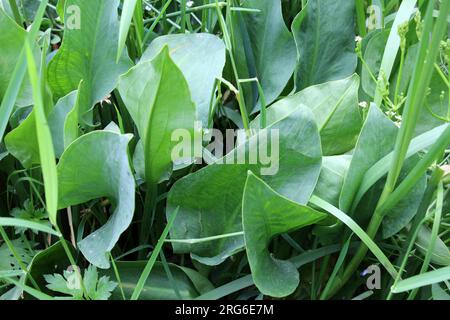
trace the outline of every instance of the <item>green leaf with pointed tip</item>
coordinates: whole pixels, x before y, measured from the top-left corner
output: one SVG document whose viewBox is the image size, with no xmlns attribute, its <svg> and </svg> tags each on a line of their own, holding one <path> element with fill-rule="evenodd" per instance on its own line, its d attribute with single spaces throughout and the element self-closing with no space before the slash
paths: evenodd
<svg viewBox="0 0 450 320">
<path fill-rule="evenodd" d="M 88 261 L 100 268 L 109 268 L 109 253 L 117 242 L 120 236 L 129 226 L 133 217 L 135 201 L 135 185 L 127 154 L 127 147 L 132 135 L 122 135 L 109 131 L 94 131 L 79 138 L 69 146 L 63 154 L 58 165 L 59 197 L 59 209 L 80 204 L 101 197 L 108 197 L 112 204 L 113 212 L 107 223 L 78 243 L 79 248 Z"/>
<path fill-rule="evenodd" d="M 80 108 L 80 116 L 85 116 L 83 120 L 90 124 L 91 120 L 86 114 L 95 104 L 103 99 L 116 87 L 119 76 L 127 71 L 132 64 L 125 51 L 122 55 L 120 61 L 116 63 L 119 24 L 117 11 L 119 0 L 101 0 L 95 1 L 73 0 L 65 0 L 65 7 L 66 13 L 65 22 L 64 39 L 61 47 L 48 65 L 48 80 L 54 94 L 58 97 L 62 97 L 77 89 L 81 80 L 85 80 L 87 91 Z"/>
<path fill-rule="evenodd" d="M 30 168 L 34 164 L 40 164 L 39 147 L 37 142 L 37 138 L 35 126 L 35 113 L 33 110 L 28 116 L 19 126 L 8 133 L 5 137 L 4 141 L 6 147 L 10 154 L 20 161 L 24 168 Z"/>
<path fill-rule="evenodd" d="M 145 176 L 147 183 L 152 184 L 158 183 L 172 168 L 172 149 L 178 143 L 171 140 L 174 130 L 186 129 L 193 136 L 196 115 L 195 106 L 192 102 L 188 84 L 180 70 L 169 55 L 169 48 L 166 45 L 154 59 L 139 64 L 119 79 L 119 91 L 124 102 L 139 131 L 143 144 L 145 159 Z"/>
<path fill-rule="evenodd" d="M 357 143 L 350 166 L 345 179 L 340 199 L 340 209 L 348 214 L 352 207 L 353 201 L 357 193 L 364 178 L 365 173 L 369 169 L 381 159 L 393 150 L 398 129 L 393 122 L 386 117 L 378 107 L 372 104 Z"/>
<path fill-rule="evenodd" d="M 52 273 L 61 273 L 66 270 L 70 263 L 62 244 L 60 240 L 51 246 L 37 253 L 33 258 L 29 266 L 29 273 L 33 278 L 44 293 L 51 294 L 51 291 L 46 288 L 46 282 L 44 278 L 44 275 Z M 69 249 L 73 255 L 74 253 L 74 248 L 68 242 Z M 32 286 L 30 279 L 29 277 L 26 282 L 27 285 Z"/>
<path fill-rule="evenodd" d="M 2 101 L 13 73 L 15 67 L 18 60 L 26 39 L 27 33 L 24 29 L 18 26 L 12 18 L 10 18 L 0 7 L 0 31 L 0 44 L 1 42 L 0 51 L 0 101 Z M 16 101 L 16 105 L 22 107 L 31 105 L 33 103 L 30 83 L 28 77 L 25 77 L 18 97 Z M 39 61 L 38 51 L 36 48 L 35 53 L 36 61 Z"/>
<path fill-rule="evenodd" d="M 442 239 L 438 236 L 436 239 L 431 255 L 431 262 L 438 265 L 445 266 L 450 266 L 450 252 L 447 246 Z M 426 254 L 428 249 L 430 246 L 431 235 L 431 231 L 426 227 L 422 226 L 418 234 L 416 241 L 416 245 L 420 252 L 424 255 Z"/>
<path fill-rule="evenodd" d="M 56 7 L 56 10 L 58 14 L 61 19 L 61 20 L 64 24 L 65 7 L 65 4 L 66 0 L 58 0 Z"/>
<path fill-rule="evenodd" d="M 211 98 L 216 79 L 222 76 L 222 72 L 225 65 L 225 46 L 222 40 L 214 35 L 201 33 L 199 34 L 181 34 L 161 36 L 153 40 L 141 58 L 141 62 L 153 59 L 161 50 L 166 44 L 169 48 L 171 57 L 174 63 L 179 67 L 187 81 L 191 93 L 192 99 L 196 105 L 199 120 L 206 126 L 208 120 Z"/>
<path fill-rule="evenodd" d="M 156 262 L 148 278 L 140 295 L 140 300 L 176 300 L 179 298 L 176 292 L 177 289 L 182 299 L 189 300 L 194 299 L 201 294 L 211 291 L 213 287 L 209 280 L 204 277 L 194 270 L 173 264 L 168 264 L 173 277 L 173 281 L 170 280 L 161 262 Z M 118 261 L 116 264 L 121 280 L 126 298 L 130 298 L 145 266 L 148 261 L 140 261 L 126 262 Z M 118 286 L 112 295 L 112 299 L 117 300 L 122 300 L 122 295 Z M 100 273 L 109 275 L 111 280 L 117 281 L 113 270 L 109 269 Z"/>
<path fill-rule="evenodd" d="M 297 16 L 292 25 L 292 30 L 296 43 L 298 55 L 298 64 L 296 74 L 296 86 L 297 90 L 301 90 L 309 86 L 343 78 L 350 76 L 355 71 L 357 64 L 357 57 L 355 53 L 354 10 L 355 6 L 354 1 L 342 0 L 329 1 L 325 0 L 309 0 L 306 6 Z"/>
<path fill-rule="evenodd" d="M 355 145 L 358 136 L 362 126 L 362 117 L 359 110 L 358 101 L 359 75 L 355 74 L 343 80 L 332 81 L 322 84 L 309 87 L 291 96 L 285 98 L 275 103 L 267 109 L 267 122 L 271 123 L 291 112 L 301 104 L 305 105 L 311 109 L 316 119 L 321 135 L 323 154 L 327 156 L 341 154 L 351 150 Z M 256 119 L 251 122 L 251 127 L 258 128 L 260 121 L 259 115 Z"/>
<path fill-rule="evenodd" d="M 238 71 L 240 79 L 257 77 L 261 84 L 267 104 L 273 103 L 283 91 L 294 72 L 296 61 L 296 53 L 294 40 L 283 19 L 281 0 L 245 0 L 241 2 L 241 7 L 261 10 L 257 13 L 250 13 L 232 12 L 232 20 L 235 40 L 234 51 Z M 261 102 L 256 84 L 243 84 L 249 111 L 258 111 Z"/>
<path fill-rule="evenodd" d="M 55 154 L 58 159 L 61 156 L 65 148 L 74 140 L 78 137 L 78 117 L 77 113 L 73 114 L 77 98 L 77 90 L 58 100 L 54 108 L 48 113 L 48 122 L 50 129 L 55 150 Z M 35 113 L 33 110 L 29 115 L 19 126 L 8 133 L 5 137 L 5 144 L 8 150 L 13 156 L 19 160 L 24 168 L 29 168 L 40 163 L 39 150 L 35 128 Z M 75 129 L 75 134 L 71 132 Z"/>
<path fill-rule="evenodd" d="M 383 53 L 389 36 L 390 30 L 388 29 L 377 33 L 371 37 L 367 45 L 366 49 L 364 53 L 364 59 L 367 65 L 368 66 L 362 68 L 361 75 L 361 86 L 366 94 L 373 98 L 376 92 L 377 84 L 372 78 L 367 68 L 369 68 L 373 76 L 377 79 L 379 75 L 382 61 Z"/>
<path fill-rule="evenodd" d="M 262 293 L 274 297 L 284 297 L 293 293 L 299 284 L 299 273 L 292 262 L 279 260 L 271 256 L 268 247 L 272 238 L 277 235 L 290 232 L 315 223 L 323 219 L 327 215 L 287 199 L 277 193 L 264 182 L 249 171 L 245 186 L 242 204 L 242 221 L 246 246 L 247 256 L 255 284 Z"/>
<path fill-rule="evenodd" d="M 397 126 L 390 120 L 373 104 L 372 104 L 357 143 L 350 166 L 345 177 L 339 201 L 341 210 L 348 213 L 351 217 L 354 215 L 357 222 L 363 225 L 369 220 L 376 206 L 384 184 L 383 175 L 381 175 L 373 186 L 365 192 L 364 196 L 360 195 L 361 188 L 365 182 L 365 175 L 373 166 L 378 165 L 379 161 L 383 159 L 390 154 L 393 150 L 398 130 Z M 383 222 L 383 238 L 389 237 L 397 233 L 408 224 L 414 215 L 418 207 L 426 185 L 426 180 L 424 175 L 406 197 L 387 213 Z M 404 178 L 418 161 L 418 156 L 414 156 L 406 161 L 404 167 L 401 172 L 400 180 Z"/>
<path fill-rule="evenodd" d="M 415 215 L 420 204 L 427 185 L 427 179 L 425 174 L 420 177 L 418 182 L 413 186 L 406 196 L 401 199 L 394 207 L 387 212 L 382 222 L 382 238 L 385 239 L 389 238 L 396 234 L 409 224 Z M 407 176 L 419 161 L 420 157 L 417 155 L 414 156 L 406 160 L 399 176 L 399 182 L 401 183 Z M 381 180 L 379 183 L 384 185 L 385 181 Z M 379 194 L 381 196 L 381 189 Z"/>
<path fill-rule="evenodd" d="M 323 157 L 322 164 L 322 169 L 314 194 L 320 198 L 335 206 L 339 206 L 339 199 L 344 181 L 344 179 L 350 166 L 352 155 L 341 155 L 339 156 L 333 156 Z"/>
<path fill-rule="evenodd" d="M 126 42 L 131 23 L 136 6 L 137 0 L 124 0 L 122 8 L 122 14 L 120 20 L 120 27 L 118 41 L 118 47 L 117 56 L 116 60 L 119 61 L 123 51 L 126 45 Z"/>
<path fill-rule="evenodd" d="M 273 188 L 282 195 L 301 204 L 306 204 L 316 185 L 320 173 L 321 163 L 321 153 L 319 133 L 311 111 L 304 106 L 300 106 L 294 111 L 265 130 L 260 131 L 216 163 L 206 167 L 177 181 L 169 192 L 167 206 L 167 212 L 172 212 L 179 206 L 179 212 L 171 231 L 171 239 L 193 239 L 204 238 L 242 231 L 242 221 L 241 214 L 242 198 L 247 171 L 251 170 L 257 174 L 264 173 L 261 169 L 276 165 L 280 169 L 273 175 L 264 175 L 263 179 Z M 193 244 L 172 243 L 176 253 L 190 253 L 193 258 L 205 264 L 216 265 L 224 261 L 227 257 L 244 248 L 243 236 L 236 236 L 213 241 Z M 266 149 L 263 141 L 267 141 L 268 154 L 274 154 L 276 145 L 279 145 L 279 163 L 276 156 L 263 165 L 259 160 L 249 164 L 249 150 Z M 247 161 L 242 164 L 220 164 L 229 162 L 237 163 L 233 159 L 242 154 L 246 156 Z M 278 141 L 274 138 L 277 129 L 279 136 Z"/>
<path fill-rule="evenodd" d="M 432 292 L 433 300 L 444 301 L 444 300 L 446 301 L 450 300 L 450 295 L 444 290 L 443 290 L 439 284 L 433 284 L 432 287 Z"/>
<path fill-rule="evenodd" d="M 69 128 L 73 125 L 78 129 L 78 116 L 72 117 L 70 116 L 76 106 L 77 99 L 79 91 L 73 91 L 66 96 L 60 99 L 56 104 L 54 108 L 50 113 L 48 119 L 49 124 L 53 139 L 55 150 L 56 157 L 60 158 L 65 149 L 74 139 L 69 139 Z M 73 120 L 74 124 L 70 124 L 71 120 Z"/>
</svg>

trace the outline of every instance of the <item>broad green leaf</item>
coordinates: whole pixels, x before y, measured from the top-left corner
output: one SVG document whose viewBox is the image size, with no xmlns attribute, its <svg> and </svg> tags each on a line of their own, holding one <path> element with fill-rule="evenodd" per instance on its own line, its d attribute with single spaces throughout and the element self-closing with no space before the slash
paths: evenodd
<svg viewBox="0 0 450 320">
<path fill-rule="evenodd" d="M 366 172 L 369 169 L 382 158 L 388 154 L 393 150 L 398 129 L 381 111 L 377 106 L 371 105 L 368 115 L 359 137 L 347 175 L 345 179 L 340 199 L 340 209 L 345 212 L 349 213 L 356 195 Z"/>
<path fill-rule="evenodd" d="M 351 162 L 352 155 L 341 155 L 339 156 L 325 156 L 322 160 L 322 169 L 316 187 L 314 191 L 314 195 L 326 201 L 336 207 L 339 207 L 339 199 L 341 194 L 343 183 Z M 314 227 L 312 233 L 317 236 L 321 244 L 326 245 L 338 242 L 342 237 L 342 227 L 336 219 L 330 217 L 329 219 L 322 222 Z"/>
<path fill-rule="evenodd" d="M 303 104 L 310 108 L 314 115 L 320 131 L 322 144 L 323 154 L 327 156 L 341 154 L 351 150 L 355 145 L 358 136 L 362 126 L 362 117 L 359 110 L 358 101 L 359 76 L 355 74 L 343 80 L 332 81 L 322 84 L 309 87 L 291 96 L 285 98 L 275 103 L 267 109 L 267 123 L 271 123 L 285 116 L 294 110 L 301 104 Z M 260 120 L 259 116 L 251 122 L 251 127 L 258 128 Z"/>
<path fill-rule="evenodd" d="M 128 159 L 127 146 L 132 136 L 118 134 L 111 131 L 95 131 L 79 138 L 69 146 L 63 154 L 58 165 L 59 195 L 59 208 L 61 209 L 80 204 L 96 198 L 107 197 L 111 202 L 113 212 L 107 223 L 79 242 L 78 247 L 89 262 L 98 267 L 103 268 L 109 268 L 109 258 L 108 254 L 116 244 L 120 236 L 129 226 L 133 217 L 135 201 L 135 184 Z"/>
<path fill-rule="evenodd" d="M 46 282 L 43 275 L 54 273 L 61 273 L 69 267 L 70 263 L 62 244 L 60 240 L 49 247 L 35 254 L 28 267 L 29 273 L 33 278 L 44 293 L 51 294 L 51 292 L 46 287 Z M 74 248 L 69 245 L 69 249 L 73 255 L 75 252 Z M 32 286 L 30 279 L 29 277 L 26 282 L 27 286 Z"/>
<path fill-rule="evenodd" d="M 279 164 L 276 163 L 277 159 L 273 159 L 272 164 L 276 164 L 280 170 L 274 175 L 264 175 L 263 179 L 275 190 L 282 195 L 301 204 L 306 204 L 314 189 L 320 173 L 321 161 L 320 139 L 313 115 L 306 107 L 301 106 L 289 115 L 273 124 L 266 130 L 260 131 L 216 163 L 206 167 L 177 181 L 168 194 L 167 212 L 171 212 L 179 206 L 179 212 L 171 232 L 171 239 L 196 239 L 222 235 L 242 231 L 241 205 L 247 170 L 251 170 L 257 174 L 264 173 L 260 170 L 270 166 L 259 162 L 255 164 L 221 164 L 229 163 L 239 155 L 244 154 L 249 160 L 249 151 L 258 148 L 258 139 L 260 148 L 265 148 L 263 141 L 267 140 L 267 148 L 269 153 L 276 145 L 276 140 L 271 142 L 270 132 L 279 132 Z M 244 245 L 242 235 L 203 243 L 189 244 L 173 243 L 174 250 L 178 253 L 191 253 L 191 256 L 205 264 L 215 265 L 220 263 L 234 253 L 243 249 Z"/>
<path fill-rule="evenodd" d="M 59 16 L 60 17 L 62 22 L 64 22 L 65 8 L 65 4 L 66 0 L 58 0 L 56 7 L 57 12 Z"/>
<path fill-rule="evenodd" d="M 433 300 L 446 301 L 450 300 L 450 295 L 444 290 L 443 290 L 439 284 L 433 284 L 432 287 L 432 292 Z"/>
<path fill-rule="evenodd" d="M 299 284 L 299 273 L 292 262 L 279 260 L 273 257 L 268 249 L 271 239 L 277 235 L 290 232 L 315 223 L 324 218 L 326 214 L 314 210 L 308 207 L 300 205 L 279 195 L 264 182 L 249 171 L 245 186 L 242 204 L 242 219 L 247 255 L 254 281 L 261 293 L 274 297 L 284 297 L 292 294 Z"/>
<path fill-rule="evenodd" d="M 431 262 L 438 265 L 445 266 L 450 266 L 450 252 L 446 244 L 442 240 L 439 236 L 436 239 L 431 255 Z M 431 232 L 426 226 L 422 226 L 418 234 L 416 241 L 416 245 L 419 251 L 424 255 L 426 254 L 429 247 L 430 247 Z"/>
<path fill-rule="evenodd" d="M 141 300 L 174 300 L 178 299 L 176 291 L 177 289 L 182 299 L 188 300 L 193 299 L 206 292 L 205 290 L 209 291 L 214 289 L 208 280 L 194 270 L 178 266 L 174 264 L 168 264 L 174 280 L 172 283 L 165 271 L 161 262 L 156 262 L 152 271 L 145 284 L 140 297 Z M 117 268 L 120 276 L 126 298 L 130 298 L 134 290 L 144 268 L 147 262 L 145 261 L 134 261 L 132 262 L 116 262 Z M 112 299 L 118 300 L 122 299 L 120 289 L 116 288 L 112 295 Z M 112 269 L 103 272 L 110 276 L 111 280 L 117 281 L 114 273 Z"/>
<path fill-rule="evenodd" d="M 116 61 L 119 61 L 122 55 L 123 51 L 125 47 L 128 34 L 131 23 L 136 6 L 137 0 L 123 0 L 122 13 L 120 20 L 120 27 L 118 41 L 118 48 Z"/>
<path fill-rule="evenodd" d="M 409 224 L 415 215 L 420 204 L 427 185 L 427 179 L 425 174 L 420 177 L 418 182 L 413 186 L 406 196 L 401 199 L 393 208 L 387 211 L 382 223 L 382 238 L 386 239 L 396 234 Z M 418 155 L 415 156 L 405 161 L 404 166 L 399 177 L 399 182 L 403 181 L 419 161 L 420 159 Z M 381 195 L 381 189 L 379 194 Z"/>
<path fill-rule="evenodd" d="M 170 56 L 175 64 L 180 68 L 188 84 L 192 99 L 196 106 L 199 121 L 202 121 L 203 125 L 207 126 L 211 99 L 216 79 L 222 76 L 222 71 L 225 64 L 225 45 L 221 39 L 213 35 L 204 33 L 198 34 L 181 34 L 161 36 L 153 40 L 141 58 L 141 63 L 155 58 L 164 46 L 169 46 Z"/>
<path fill-rule="evenodd" d="M 104 99 L 117 85 L 118 77 L 129 69 L 132 64 L 126 53 L 122 55 L 120 61 L 116 63 L 119 24 L 117 11 L 119 0 L 100 0 L 96 1 L 72 0 L 66 0 L 65 6 L 66 14 L 65 20 L 64 39 L 61 47 L 48 65 L 48 80 L 54 94 L 58 97 L 62 97 L 77 89 L 81 80 L 85 82 L 86 88 L 80 108 L 80 114 L 85 122 L 90 123 L 92 119 L 86 115 L 96 103 Z"/>
<path fill-rule="evenodd" d="M 22 16 L 27 22 L 32 22 L 35 17 L 39 7 L 40 1 L 32 0 L 14 0 L 17 4 L 19 11 L 19 12 Z M 13 19 L 14 15 L 11 8 L 10 3 L 11 0 L 0 0 L 0 8 L 2 8 L 2 5 L 6 13 L 8 13 Z"/>
<path fill-rule="evenodd" d="M 5 145 L 9 153 L 19 160 L 24 168 L 30 168 L 34 164 L 40 164 L 39 150 L 39 146 L 37 142 L 37 137 L 35 125 L 35 111 L 32 111 L 29 115 L 19 126 L 8 133 L 5 137 Z"/>
<path fill-rule="evenodd" d="M 75 107 L 78 95 L 77 90 L 58 100 L 58 101 L 52 110 L 46 112 L 48 115 L 48 123 L 51 133 L 56 157 L 59 158 L 67 146 L 78 137 L 78 115 L 75 111 Z M 32 111 L 29 115 L 19 126 L 8 133 L 5 137 L 5 143 L 8 150 L 14 157 L 20 161 L 23 167 L 28 168 L 40 163 L 39 151 L 36 132 L 35 131 L 35 111 Z M 75 127 L 75 133 L 72 132 Z"/>
<path fill-rule="evenodd" d="M 415 135 L 420 134 L 427 131 L 432 129 L 437 126 L 450 122 L 443 120 L 449 116 L 449 89 L 440 76 L 436 73 L 434 73 L 430 83 L 429 92 L 424 102 L 425 106 L 422 110 L 417 125 L 415 132 Z M 437 118 L 436 116 L 441 117 Z"/>
<path fill-rule="evenodd" d="M 392 162 L 393 152 L 391 152 L 380 160 L 369 169 L 364 175 L 363 180 L 356 196 L 354 200 L 354 204 L 358 203 L 366 192 L 378 181 L 385 175 L 386 175 L 389 169 Z M 434 144 L 446 129 L 449 125 L 441 125 L 414 138 L 411 143 L 406 156 L 407 159 L 421 151 L 426 149 Z"/>
<path fill-rule="evenodd" d="M 2 44 L 0 47 L 0 101 L 3 99 L 7 88 L 14 71 L 16 64 L 19 60 L 20 53 L 24 45 L 27 33 L 24 29 L 18 26 L 12 18 L 10 18 L 0 7 L 0 30 L 3 30 L 0 34 L 0 43 Z M 26 77 L 21 86 L 20 93 L 16 101 L 16 105 L 22 107 L 30 105 L 33 103 L 30 83 L 28 77 Z M 36 49 L 36 58 L 38 58 L 37 51 Z"/>
<path fill-rule="evenodd" d="M 377 84 L 372 78 L 370 73 L 371 73 L 377 81 L 380 71 L 382 57 L 386 44 L 389 34 L 389 30 L 384 30 L 379 32 L 370 38 L 364 53 L 364 59 L 367 66 L 363 66 L 361 72 L 361 86 L 364 91 L 369 97 L 373 98 L 376 94 Z M 368 67 L 370 71 L 369 73 Z"/>
<path fill-rule="evenodd" d="M 318 182 L 314 191 L 314 194 L 320 198 L 335 206 L 339 206 L 339 199 L 344 181 L 346 175 L 350 165 L 352 157 L 351 155 L 341 155 L 339 156 L 333 156 L 323 157 L 321 174 L 320 174 Z"/>
<path fill-rule="evenodd" d="M 400 48 L 400 44 L 401 40 L 398 31 L 399 26 L 408 21 L 414 12 L 417 0 L 406 0 L 402 1 L 393 23 L 391 29 L 385 48 L 382 61 L 381 60 L 380 70 L 382 70 L 386 76 L 388 80 L 391 76 L 392 70 L 394 66 L 398 52 Z M 375 94 L 374 101 L 376 105 L 381 105 L 382 99 L 381 93 L 378 90 Z"/>
<path fill-rule="evenodd" d="M 235 41 L 233 48 L 240 79 L 251 78 L 257 78 L 261 84 L 267 105 L 271 103 L 282 93 L 294 71 L 296 62 L 296 53 L 294 39 L 283 21 L 281 0 L 243 0 L 240 7 L 261 10 L 257 13 L 250 13 L 232 12 L 232 19 Z M 261 99 L 258 95 L 258 91 L 255 85 L 248 84 L 243 86 L 249 111 L 256 111 L 260 110 Z"/>
<path fill-rule="evenodd" d="M 0 139 L 3 139 L 4 134 L 18 97 L 22 83 L 25 77 L 27 67 L 26 62 L 26 56 L 25 45 L 17 56 L 19 57 L 14 68 L 6 90 L 3 97 L 1 98 L 0 111 Z M 37 36 L 44 15 L 48 0 L 42 0 L 40 4 L 39 9 L 36 15 L 35 20 L 26 36 L 26 40 L 34 49 L 34 41 Z"/>
<path fill-rule="evenodd" d="M 66 147 L 79 136 L 78 135 L 72 136 L 70 128 L 75 125 L 78 130 L 78 116 L 75 112 L 74 118 L 70 116 L 76 107 L 77 99 L 79 91 L 73 91 L 58 101 L 53 110 L 49 114 L 48 119 L 55 148 L 55 153 L 58 159 L 60 158 Z"/>
<path fill-rule="evenodd" d="M 355 6 L 354 1 L 342 0 L 331 1 L 323 0 L 309 0 L 306 6 L 297 16 L 292 25 L 292 30 L 296 43 L 298 55 L 298 64 L 296 74 L 296 87 L 297 91 L 301 90 L 309 86 L 326 82 L 332 80 L 338 80 L 349 76 L 355 71 L 357 64 L 357 57 L 355 53 L 354 10 Z"/>
<path fill-rule="evenodd" d="M 173 131 L 185 129 L 193 136 L 194 126 L 196 118 L 195 106 L 191 99 L 188 85 L 181 71 L 169 56 L 169 49 L 166 45 L 154 59 L 139 64 L 119 79 L 119 91 L 130 114 L 137 126 L 143 144 L 145 159 L 145 177 L 148 184 L 156 184 L 172 170 L 172 149 L 177 143 L 171 139 Z"/>
<path fill-rule="evenodd" d="M 0 247 L 0 270 L 5 271 L 18 271 L 22 270 L 17 261 L 13 256 L 11 252 L 6 243 L 3 243 Z M 19 256 L 23 263 L 28 264 L 32 260 L 34 252 L 26 245 L 23 239 L 15 239 L 17 240 L 12 240 L 12 244 L 14 247 L 18 256 Z M 33 244 L 32 247 L 33 250 Z"/>
</svg>

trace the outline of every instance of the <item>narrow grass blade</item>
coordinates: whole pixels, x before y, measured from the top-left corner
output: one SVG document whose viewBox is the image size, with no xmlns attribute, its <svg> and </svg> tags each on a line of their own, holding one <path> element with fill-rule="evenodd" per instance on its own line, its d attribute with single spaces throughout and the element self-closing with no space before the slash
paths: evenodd
<svg viewBox="0 0 450 320">
<path fill-rule="evenodd" d="M 50 221 L 53 225 L 57 224 L 58 189 L 56 163 L 54 149 L 50 129 L 46 118 L 40 82 L 37 69 L 36 63 L 34 59 L 30 44 L 27 42 L 25 46 L 29 75 L 32 86 L 36 125 L 36 132 L 38 140 L 40 158 L 44 182 L 44 186 L 46 198 L 46 205 Z"/>
<path fill-rule="evenodd" d="M 389 171 L 390 165 L 392 163 L 393 153 L 392 152 L 386 156 L 379 161 L 367 171 L 362 182 L 354 201 L 353 206 L 353 211 L 366 192 Z M 409 148 L 407 152 L 406 159 L 416 154 L 420 151 L 426 149 L 432 145 L 436 143 L 436 141 L 442 134 L 449 125 L 445 124 L 424 133 L 417 137 L 412 140 Z"/>
<path fill-rule="evenodd" d="M 340 253 L 337 261 L 331 275 L 330 276 L 326 285 L 326 286 L 321 295 L 320 300 L 324 300 L 332 286 L 335 278 L 336 278 L 338 272 L 342 266 L 343 264 L 348 251 L 351 239 L 351 237 L 349 237 L 349 238 L 345 243 Z"/>
<path fill-rule="evenodd" d="M 196 298 L 196 300 L 217 300 L 251 286 L 255 284 L 251 275 L 247 275 L 236 280 L 230 282 L 213 290 L 202 295 Z M 298 268 L 304 265 L 312 262 L 325 256 L 332 254 L 341 250 L 341 245 L 333 245 L 309 251 L 290 259 L 291 262 Z"/>
<path fill-rule="evenodd" d="M 29 294 L 37 299 L 42 300 L 53 300 L 53 297 L 43 293 L 40 291 L 23 284 L 19 281 L 17 281 L 11 278 L 5 278 L 6 281 L 15 285 L 20 288 L 25 292 Z"/>
<path fill-rule="evenodd" d="M 444 189 L 442 181 L 438 186 L 437 191 L 436 207 L 434 215 L 434 220 L 430 240 L 424 260 L 420 270 L 419 274 L 424 274 L 428 270 L 434 249 L 436 241 L 438 237 L 439 229 L 441 225 L 441 221 L 443 208 Z M 414 289 L 408 298 L 408 300 L 414 299 L 419 289 Z"/>
<path fill-rule="evenodd" d="M 0 270 L 0 279 L 4 278 L 19 277 L 25 274 L 22 270 L 18 271 L 10 270 Z"/>
<path fill-rule="evenodd" d="M 383 203 L 378 209 L 379 214 L 383 214 L 387 212 L 391 209 L 402 199 L 406 196 L 411 189 L 415 186 L 417 182 L 420 178 L 434 162 L 436 158 L 440 156 L 445 150 L 450 143 L 450 127 L 448 127 L 441 136 L 430 149 L 428 152 L 411 171 L 408 175 L 395 190 L 394 192 L 389 195 Z"/>
<path fill-rule="evenodd" d="M 419 275 L 415 276 L 399 281 L 397 285 L 392 287 L 391 290 L 394 293 L 400 293 L 411 290 L 423 287 L 429 285 L 445 281 L 450 279 L 450 266 L 448 266 L 443 268 L 432 271 Z"/>
<path fill-rule="evenodd" d="M 125 47 L 126 41 L 130 27 L 133 16 L 136 6 L 137 0 L 124 0 L 122 10 L 122 14 L 120 20 L 120 26 L 118 44 L 118 49 L 117 54 L 116 63 L 118 63 L 123 51 Z"/>
<path fill-rule="evenodd" d="M 414 10 L 415 5 L 418 0 L 404 0 L 402 2 L 393 24 L 391 30 L 385 49 L 380 69 L 385 73 L 387 79 L 389 79 L 400 47 L 400 37 L 398 34 L 398 26 L 405 22 L 409 20 Z M 377 89 L 374 102 L 378 106 L 380 106 L 382 101 L 382 97 L 379 90 Z"/>
<path fill-rule="evenodd" d="M 0 106 L 0 143 L 2 140 L 17 98 L 23 80 L 26 72 L 26 59 L 25 46 L 21 52 L 8 86 Z M 48 0 L 42 0 L 35 17 L 35 20 L 27 37 L 27 40 L 34 45 L 34 40 L 38 33 L 44 15 Z"/>
<path fill-rule="evenodd" d="M 321 199 L 316 196 L 311 196 L 310 203 L 315 205 L 321 208 L 329 213 L 338 219 L 350 228 L 364 243 L 386 269 L 393 278 L 396 278 L 397 272 L 395 268 L 386 256 L 370 237 L 356 222 L 343 212 L 337 208 L 325 201 Z"/>
<path fill-rule="evenodd" d="M 5 227 L 18 227 L 25 228 L 42 232 L 60 237 L 61 235 L 60 233 L 49 227 L 45 225 L 27 220 L 14 218 L 8 218 L 0 217 L 0 226 Z"/>
<path fill-rule="evenodd" d="M 131 300 L 138 300 L 139 297 L 149 276 L 165 241 L 178 213 L 178 207 L 172 214 L 169 219 L 167 224 L 158 242 L 153 251 L 151 256 L 144 269 L 132 294 Z"/>
<path fill-rule="evenodd" d="M 387 179 L 379 204 L 382 204 L 386 198 L 394 189 L 399 176 L 412 138 L 421 112 L 422 107 L 432 76 L 434 70 L 433 66 L 439 51 L 440 42 L 447 29 L 447 17 L 450 10 L 450 1 L 442 2 L 440 14 L 433 28 L 432 10 L 436 0 L 430 0 L 428 6 L 427 17 L 426 15 L 419 51 L 415 65 L 414 72 L 408 94 L 403 114 L 403 120 L 396 141 L 391 167 Z M 431 40 L 430 33 L 432 34 Z"/>
<path fill-rule="evenodd" d="M 15 20 L 18 25 L 22 25 L 23 24 L 23 20 L 18 8 L 16 1 L 17 0 L 9 0 L 9 4 Z"/>
</svg>

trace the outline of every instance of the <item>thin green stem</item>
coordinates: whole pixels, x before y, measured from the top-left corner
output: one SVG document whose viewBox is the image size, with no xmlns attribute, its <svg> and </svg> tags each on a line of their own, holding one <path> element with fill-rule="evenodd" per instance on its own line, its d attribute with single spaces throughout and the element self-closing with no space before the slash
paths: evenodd
<svg viewBox="0 0 450 320">
<path fill-rule="evenodd" d="M 357 21 L 358 31 L 360 36 L 363 37 L 367 34 L 366 27 L 366 20 L 365 11 L 364 0 L 355 0 L 356 4 Z"/>
<path fill-rule="evenodd" d="M 126 297 L 123 289 L 123 285 L 121 280 L 119 272 L 114 259 L 111 253 L 109 253 L 111 264 L 112 264 L 116 279 L 117 279 L 118 284 L 122 297 L 123 300 L 126 300 Z"/>
<path fill-rule="evenodd" d="M 385 210 L 379 210 L 384 204 L 394 190 L 413 135 L 425 96 L 425 93 L 431 80 L 433 67 L 432 67 L 438 54 L 440 41 L 447 28 L 447 17 L 450 10 L 450 2 L 446 2 L 442 3 L 440 13 L 433 30 L 433 12 L 435 0 L 429 2 L 419 53 L 416 61 L 414 73 L 403 116 L 403 122 L 395 144 L 391 168 L 388 174 L 387 180 L 369 225 L 367 233 L 372 240 L 375 237 L 384 217 Z M 341 283 L 333 288 L 330 294 L 332 296 L 346 283 L 355 272 L 366 255 L 368 250 L 365 244 L 362 244 L 352 259 L 344 272 Z M 446 142 L 446 132 L 441 136 Z M 431 40 L 428 38 L 431 31 L 433 36 Z M 391 199 L 393 203 L 398 199 Z M 426 155 L 431 156 L 431 151 Z M 408 184 L 405 189 L 411 186 Z M 422 165 L 425 163 L 418 163 Z"/>
<path fill-rule="evenodd" d="M 19 10 L 17 4 L 15 0 L 9 0 L 9 4 L 13 14 L 15 20 L 18 25 L 23 26 L 23 20 Z"/>
<path fill-rule="evenodd" d="M 402 78 L 403 74 L 404 63 L 405 57 L 405 51 L 402 47 L 401 49 L 400 64 L 399 71 L 397 79 L 394 97 L 394 104 L 397 109 L 399 98 L 399 92 Z"/>
<path fill-rule="evenodd" d="M 442 215 L 443 203 L 443 199 L 444 189 L 442 181 L 438 186 L 437 194 L 436 207 L 434 215 L 433 227 L 432 228 L 430 240 L 425 256 L 422 266 L 420 270 L 419 274 L 423 274 L 428 270 L 432 255 L 438 235 Z M 418 289 L 414 289 L 408 297 L 408 300 L 413 300 L 418 293 Z"/>
<path fill-rule="evenodd" d="M 230 34 L 228 31 L 227 25 L 222 15 L 222 13 L 218 4 L 218 0 L 216 0 L 216 9 L 219 21 L 223 34 L 226 47 L 229 54 L 232 67 L 238 91 L 237 98 L 243 122 L 244 128 L 249 135 L 249 120 L 246 107 L 243 91 L 242 87 L 239 81 L 239 76 L 236 64 L 234 57 L 232 41 L 234 40 L 233 33 L 232 23 L 230 21 Z M 227 0 L 227 18 L 231 19 L 231 13 L 229 9 L 231 5 L 230 0 Z"/>
</svg>

